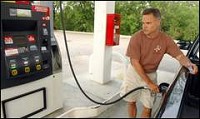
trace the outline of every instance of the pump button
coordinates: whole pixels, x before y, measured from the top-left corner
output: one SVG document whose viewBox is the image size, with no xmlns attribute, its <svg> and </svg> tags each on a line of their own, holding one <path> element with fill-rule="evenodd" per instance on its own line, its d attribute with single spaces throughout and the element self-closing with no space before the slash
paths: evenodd
<svg viewBox="0 0 200 119">
<path fill-rule="evenodd" d="M 42 31 L 43 29 L 43 35 L 48 35 L 48 31 L 47 28 L 43 28 Z"/>
<path fill-rule="evenodd" d="M 18 73 L 19 72 L 15 69 L 13 70 L 11 70 L 11 74 L 12 76 L 16 76 Z"/>
<path fill-rule="evenodd" d="M 31 72 L 30 71 L 30 67 L 25 67 L 24 71 L 27 73 Z"/>
<path fill-rule="evenodd" d="M 36 66 L 36 70 L 41 70 L 41 65 L 39 64 L 37 65 Z"/>
</svg>

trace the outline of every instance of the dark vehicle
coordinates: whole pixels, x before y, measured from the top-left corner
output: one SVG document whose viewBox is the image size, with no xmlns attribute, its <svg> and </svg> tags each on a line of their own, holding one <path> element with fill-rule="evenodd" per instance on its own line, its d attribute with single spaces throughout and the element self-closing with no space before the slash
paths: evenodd
<svg viewBox="0 0 200 119">
<path fill-rule="evenodd" d="M 194 118 L 199 118 L 199 100 L 200 94 L 199 96 L 200 90 L 200 81 L 199 72 L 195 75 L 190 74 L 188 69 L 184 67 L 181 67 L 179 71 L 177 72 L 176 77 L 174 81 L 168 88 L 161 101 L 161 105 L 158 108 L 158 110 L 154 116 L 154 117 L 159 118 L 171 118 L 169 117 L 176 118 L 189 118 L 187 117 Z M 188 51 L 187 56 L 192 62 L 198 66 L 198 71 L 199 69 L 199 35 L 195 40 L 190 46 Z"/>
<path fill-rule="evenodd" d="M 180 49 L 187 50 L 189 49 L 192 44 L 190 41 L 185 41 L 181 40 L 177 42 L 178 45 Z"/>
</svg>

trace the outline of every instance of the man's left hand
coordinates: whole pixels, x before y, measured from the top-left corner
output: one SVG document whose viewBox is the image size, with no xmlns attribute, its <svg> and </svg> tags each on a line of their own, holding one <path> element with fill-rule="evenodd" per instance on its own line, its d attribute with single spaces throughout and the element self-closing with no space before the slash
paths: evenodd
<svg viewBox="0 0 200 119">
<path fill-rule="evenodd" d="M 191 63 L 190 64 L 190 65 L 193 71 L 189 73 L 193 74 L 197 74 L 198 70 L 198 68 L 195 64 Z"/>
</svg>

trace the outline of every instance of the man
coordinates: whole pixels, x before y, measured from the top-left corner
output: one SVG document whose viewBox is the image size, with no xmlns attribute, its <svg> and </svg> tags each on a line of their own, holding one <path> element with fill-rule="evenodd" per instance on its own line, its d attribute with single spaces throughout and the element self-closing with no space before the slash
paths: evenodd
<svg viewBox="0 0 200 119">
<path fill-rule="evenodd" d="M 140 100 L 143 105 L 143 108 L 141 117 L 151 117 L 151 111 L 155 97 L 154 93 L 158 93 L 159 91 L 156 78 L 157 78 L 156 69 L 157 71 L 158 66 L 164 55 L 166 53 L 177 59 L 180 63 L 182 65 L 186 67 L 191 67 L 193 70 L 193 74 L 195 74 L 199 71 L 196 65 L 190 62 L 190 61 L 181 51 L 171 37 L 170 37 L 160 30 L 161 16 L 160 11 L 155 8 L 148 8 L 143 11 L 142 15 L 142 30 L 136 32 L 131 38 L 127 50 L 126 54 L 130 59 L 131 64 L 129 65 L 126 76 L 123 83 L 121 87 L 121 96 L 125 94 L 131 90 L 140 86 L 147 86 L 150 90 L 143 89 L 134 92 L 123 99 L 128 102 L 128 111 L 130 117 L 136 117 L 137 111 L 136 105 L 136 101 Z"/>
</svg>

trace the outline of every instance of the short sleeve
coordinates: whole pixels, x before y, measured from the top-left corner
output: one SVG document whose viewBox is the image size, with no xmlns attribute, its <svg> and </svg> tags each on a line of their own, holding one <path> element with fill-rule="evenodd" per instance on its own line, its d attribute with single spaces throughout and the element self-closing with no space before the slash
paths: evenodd
<svg viewBox="0 0 200 119">
<path fill-rule="evenodd" d="M 167 41 L 167 51 L 166 52 L 170 55 L 175 58 L 179 55 L 184 54 L 182 52 L 177 45 L 173 40 L 174 39 L 168 38 Z"/>
<path fill-rule="evenodd" d="M 141 37 L 138 32 L 132 36 L 130 40 L 127 48 L 126 55 L 127 56 L 134 59 L 140 60 L 140 54 L 141 56 L 140 47 L 140 41 L 138 40 L 141 40 Z"/>
</svg>

